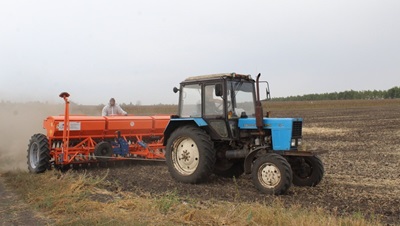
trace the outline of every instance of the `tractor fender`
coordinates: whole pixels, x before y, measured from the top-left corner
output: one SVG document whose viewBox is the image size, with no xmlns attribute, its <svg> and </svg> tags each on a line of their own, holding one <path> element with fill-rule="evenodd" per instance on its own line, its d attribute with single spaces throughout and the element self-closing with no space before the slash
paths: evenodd
<svg viewBox="0 0 400 226">
<path fill-rule="evenodd" d="M 187 125 L 191 125 L 199 127 L 203 127 L 208 126 L 207 122 L 204 119 L 200 118 L 171 118 L 171 119 L 168 124 L 164 131 L 164 138 L 163 145 L 165 146 L 172 132 L 176 129 L 183 126 Z"/>
<path fill-rule="evenodd" d="M 267 147 L 268 146 L 260 146 L 251 151 L 245 158 L 244 165 L 244 170 L 245 174 L 250 174 L 251 172 L 251 170 L 252 164 L 256 156 L 260 151 L 264 151 L 268 150 Z"/>
</svg>

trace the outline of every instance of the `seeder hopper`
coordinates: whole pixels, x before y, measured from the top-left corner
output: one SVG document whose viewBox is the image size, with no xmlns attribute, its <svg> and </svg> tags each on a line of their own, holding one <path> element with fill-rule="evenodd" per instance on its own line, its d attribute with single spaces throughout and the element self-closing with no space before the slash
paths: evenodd
<svg viewBox="0 0 400 226">
<path fill-rule="evenodd" d="M 64 92 L 59 95 L 65 102 L 65 111 L 64 115 L 58 116 L 50 116 L 44 120 L 43 125 L 48 134 L 36 134 L 31 137 L 28 147 L 28 168 L 30 172 L 36 173 L 40 173 L 52 167 L 60 168 L 76 164 L 94 164 L 105 161 L 135 159 L 145 160 L 164 161 L 165 155 L 164 137 L 163 132 L 170 120 L 170 116 L 93 116 L 69 115 L 69 94 Z"/>
</svg>

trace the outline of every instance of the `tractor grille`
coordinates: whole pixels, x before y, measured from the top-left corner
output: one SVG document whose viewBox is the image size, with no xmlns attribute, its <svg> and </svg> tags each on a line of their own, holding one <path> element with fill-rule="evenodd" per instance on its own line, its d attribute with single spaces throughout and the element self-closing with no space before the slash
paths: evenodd
<svg viewBox="0 0 400 226">
<path fill-rule="evenodd" d="M 302 121 L 294 121 L 293 123 L 292 134 L 292 138 L 301 138 L 302 136 Z"/>
</svg>

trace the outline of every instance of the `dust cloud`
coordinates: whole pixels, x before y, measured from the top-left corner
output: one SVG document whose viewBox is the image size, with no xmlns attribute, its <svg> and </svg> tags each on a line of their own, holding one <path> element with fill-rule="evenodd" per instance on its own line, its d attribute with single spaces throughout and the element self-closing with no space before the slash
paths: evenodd
<svg viewBox="0 0 400 226">
<path fill-rule="evenodd" d="M 29 141 L 31 136 L 37 133 L 41 133 L 46 134 L 46 132 L 43 128 L 43 120 L 52 115 L 59 115 L 64 113 L 64 104 L 27 103 L 23 104 L 19 103 L 1 103 L 0 114 L 0 171 L 6 171 L 20 169 L 27 170 L 27 152 Z"/>
</svg>

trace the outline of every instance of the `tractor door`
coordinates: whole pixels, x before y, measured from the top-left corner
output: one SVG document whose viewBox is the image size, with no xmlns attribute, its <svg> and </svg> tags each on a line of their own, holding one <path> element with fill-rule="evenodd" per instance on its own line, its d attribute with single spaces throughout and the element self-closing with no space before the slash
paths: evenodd
<svg viewBox="0 0 400 226">
<path fill-rule="evenodd" d="M 233 80 L 227 82 L 226 88 L 227 92 L 226 91 L 227 99 L 227 117 L 232 139 L 240 139 L 240 133 L 238 125 L 239 118 L 255 117 L 255 107 L 254 101 L 255 103 L 254 84 L 251 82 L 247 82 L 240 80 Z"/>
<path fill-rule="evenodd" d="M 203 116 L 204 120 L 206 120 L 210 127 L 210 133 L 211 137 L 215 140 L 230 140 L 232 136 L 231 132 L 228 128 L 227 115 L 227 99 L 225 91 L 222 81 L 219 83 L 205 84 L 203 90 L 204 90 L 203 101 Z"/>
</svg>

